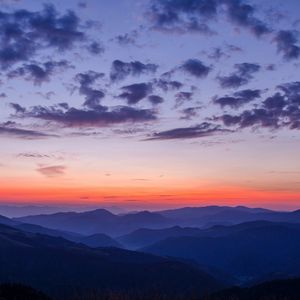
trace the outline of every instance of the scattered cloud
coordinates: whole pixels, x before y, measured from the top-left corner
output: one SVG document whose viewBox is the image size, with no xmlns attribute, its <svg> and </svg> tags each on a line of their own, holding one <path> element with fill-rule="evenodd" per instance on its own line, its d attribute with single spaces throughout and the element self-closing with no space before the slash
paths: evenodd
<svg viewBox="0 0 300 300">
<path fill-rule="evenodd" d="M 258 98 L 260 98 L 261 94 L 261 90 L 255 90 L 248 89 L 240 91 L 234 93 L 233 96 L 216 97 L 213 99 L 215 103 L 221 106 L 222 108 L 227 106 L 231 108 L 235 108 L 236 109 Z"/>
<path fill-rule="evenodd" d="M 13 122 L 7 122 L 5 123 L 0 123 L 0 136 L 11 137 L 17 138 L 30 140 L 37 139 L 42 139 L 52 137 L 56 137 L 56 135 L 54 135 L 33 130 L 25 129 L 15 126 L 17 125 Z"/>
<path fill-rule="evenodd" d="M 135 83 L 137 84 L 133 84 L 126 86 L 122 87 L 122 90 L 125 91 L 118 96 L 120 98 L 126 99 L 128 104 L 130 105 L 138 103 L 140 101 L 148 96 L 152 91 L 152 85 L 149 83 Z"/>
<path fill-rule="evenodd" d="M 12 79 L 18 77 L 23 77 L 27 80 L 29 81 L 33 81 L 35 85 L 40 85 L 45 82 L 49 81 L 51 76 L 55 74 L 57 72 L 72 67 L 69 62 L 65 60 L 60 60 L 62 61 L 48 61 L 42 64 L 34 63 L 27 64 L 23 64 L 23 66 L 11 71 L 7 73 L 7 78 Z"/>
<path fill-rule="evenodd" d="M 217 79 L 219 83 L 222 88 L 237 88 L 247 84 L 253 79 L 253 75 L 258 72 L 261 68 L 260 65 L 251 63 L 239 63 L 241 64 L 236 64 L 234 65 L 235 71 L 236 72 L 234 72 L 228 76 L 218 76 Z"/>
<path fill-rule="evenodd" d="M 101 89 L 96 89 L 91 86 L 100 78 L 104 77 L 104 74 L 102 73 L 91 71 L 89 71 L 85 73 L 79 73 L 75 76 L 75 80 L 80 83 L 79 84 L 79 92 L 80 94 L 85 96 L 85 101 L 83 105 L 89 108 L 92 108 L 98 106 L 103 98 L 105 97 L 105 92 Z"/>
<path fill-rule="evenodd" d="M 191 127 L 187 127 L 171 129 L 172 130 L 163 131 L 155 133 L 150 137 L 146 140 L 150 141 L 153 140 L 163 140 L 184 139 L 199 138 L 204 137 L 211 136 L 215 134 L 227 132 L 230 132 L 230 130 L 222 128 L 220 125 L 215 125 L 210 123 L 204 122 L 204 123 Z"/>
<path fill-rule="evenodd" d="M 149 63 L 145 64 L 139 61 L 125 62 L 124 62 L 120 60 L 114 60 L 112 64 L 110 75 L 110 79 L 113 81 L 120 81 L 125 79 L 126 77 L 131 76 L 139 76 L 143 74 L 155 73 L 158 67 L 158 65 Z"/>
<path fill-rule="evenodd" d="M 61 165 L 57 165 L 53 166 L 45 166 L 37 168 L 36 171 L 43 175 L 44 176 L 49 177 L 47 178 L 52 178 L 61 176 L 65 174 L 66 168 L 65 166 Z"/>
<path fill-rule="evenodd" d="M 18 115 L 18 117 L 27 118 L 32 118 L 54 122 L 58 124 L 61 124 L 66 127 L 87 127 L 91 126 L 98 127 L 105 127 L 116 124 L 142 122 L 144 122 L 156 120 L 156 112 L 150 109 L 138 109 L 127 106 L 108 107 L 99 105 L 92 108 L 82 109 L 71 107 L 66 108 L 57 105 L 48 107 L 40 106 L 35 106 Z"/>
<path fill-rule="evenodd" d="M 0 26 L 0 38 L 1 42 L 0 51 L 0 64 L 3 69 L 7 68 L 18 62 L 27 61 L 33 58 L 34 55 L 45 48 L 51 48 L 61 51 L 65 51 L 72 48 L 77 43 L 86 40 L 86 35 L 80 30 L 81 22 L 79 18 L 73 11 L 69 10 L 64 14 L 59 14 L 53 5 L 44 5 L 43 10 L 33 12 L 25 9 L 21 9 L 10 12 L 1 11 Z"/>
<path fill-rule="evenodd" d="M 276 42 L 278 52 L 283 54 L 284 59 L 289 60 L 298 59 L 300 55 L 300 47 L 298 43 L 298 38 L 299 34 L 297 31 L 285 30 L 280 30 L 276 35 L 274 39 L 275 44 Z"/>
<path fill-rule="evenodd" d="M 207 76 L 211 70 L 211 68 L 210 66 L 206 66 L 203 62 L 197 59 L 190 59 L 186 61 L 185 61 L 180 68 L 181 69 L 187 73 L 197 78 L 203 78 Z"/>
</svg>

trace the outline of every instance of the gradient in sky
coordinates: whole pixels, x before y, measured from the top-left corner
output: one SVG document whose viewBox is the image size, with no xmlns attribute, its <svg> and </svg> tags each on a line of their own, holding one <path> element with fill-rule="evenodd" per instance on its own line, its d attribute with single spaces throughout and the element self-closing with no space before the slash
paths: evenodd
<svg viewBox="0 0 300 300">
<path fill-rule="evenodd" d="M 2 0 L 0 4 L 0 65 L 1 69 L 0 118 L 0 198 L 3 203 L 50 203 L 119 204 L 124 206 L 147 207 L 212 204 L 261 206 L 290 209 L 298 207 L 300 203 L 300 82 L 299 78 L 300 56 L 300 5 L 298 0 L 248 1 L 236 0 L 148 0 L 58 1 Z"/>
</svg>

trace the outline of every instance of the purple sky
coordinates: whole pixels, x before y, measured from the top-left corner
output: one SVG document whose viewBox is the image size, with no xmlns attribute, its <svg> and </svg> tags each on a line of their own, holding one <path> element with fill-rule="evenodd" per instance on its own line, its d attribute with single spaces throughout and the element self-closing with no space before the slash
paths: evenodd
<svg viewBox="0 0 300 300">
<path fill-rule="evenodd" d="M 0 66 L 1 70 L 0 115 L 0 200 L 4 202 L 80 202 L 124 204 L 134 201 L 140 206 L 186 204 L 207 204 L 211 203 L 256 205 L 289 208 L 300 204 L 300 134 L 300 82 L 299 78 L 300 54 L 300 1 L 184 0 L 155 0 L 51 1 L 1 0 L 0 5 Z"/>
</svg>

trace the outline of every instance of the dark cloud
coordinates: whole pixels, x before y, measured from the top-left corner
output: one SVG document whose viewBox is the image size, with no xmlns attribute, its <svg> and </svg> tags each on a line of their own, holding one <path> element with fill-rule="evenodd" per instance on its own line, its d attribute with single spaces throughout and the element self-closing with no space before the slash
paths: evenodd
<svg viewBox="0 0 300 300">
<path fill-rule="evenodd" d="M 0 92 L 0 98 L 6 98 L 7 97 L 6 93 L 2 92 L 1 94 Z"/>
<path fill-rule="evenodd" d="M 241 27 L 247 28 L 257 36 L 259 36 L 271 32 L 271 30 L 266 23 L 259 19 L 255 15 L 256 11 L 253 5 L 245 4 L 240 0 L 178 0 L 171 0 L 167 1 L 163 0 L 152 0 L 151 5 L 147 14 L 148 18 L 152 24 L 152 28 L 160 31 L 186 33 L 197 32 L 204 34 L 212 34 L 214 33 L 208 25 L 209 21 L 216 19 L 219 16 L 220 12 L 225 12 L 230 22 Z"/>
<path fill-rule="evenodd" d="M 24 152 L 17 154 L 17 157 L 30 158 L 35 158 L 39 159 L 48 158 L 52 158 L 52 156 L 46 154 L 42 154 L 33 152 Z"/>
<path fill-rule="evenodd" d="M 300 82 L 293 82 L 277 86 L 278 92 L 271 96 L 266 98 L 260 105 L 250 110 L 244 110 L 241 114 L 235 115 L 225 114 L 219 117 L 215 118 L 215 120 L 221 120 L 225 126 L 235 126 L 239 128 L 244 128 L 248 127 L 257 128 L 263 127 L 273 129 L 278 129 L 287 127 L 291 129 L 300 129 Z"/>
<path fill-rule="evenodd" d="M 211 52 L 207 55 L 208 58 L 214 60 L 214 61 L 218 61 L 222 58 L 227 58 L 230 56 L 220 47 L 215 47 L 217 48 L 213 48 Z"/>
<path fill-rule="evenodd" d="M 214 32 L 207 26 L 207 20 L 214 17 L 217 12 L 217 1 L 213 0 L 197 0 L 183 1 L 171 0 L 167 1 L 161 0 L 152 1 L 147 15 L 152 24 L 152 28 L 156 30 L 181 33 L 192 32 L 197 32 L 210 35 Z"/>
<path fill-rule="evenodd" d="M 88 45 L 87 49 L 91 54 L 96 55 L 102 54 L 105 50 L 104 46 L 101 43 L 93 41 L 94 42 L 92 42 Z"/>
<path fill-rule="evenodd" d="M 35 83 L 33 84 L 39 85 L 50 80 L 50 77 L 58 71 L 68 68 L 72 67 L 71 66 L 69 62 L 65 60 L 60 60 L 62 61 L 48 61 L 42 64 L 34 63 L 27 64 L 23 64 L 23 66 L 16 69 L 7 73 L 8 78 L 11 79 L 18 77 L 23 77 L 27 80 L 32 81 Z"/>
<path fill-rule="evenodd" d="M 248 29 L 252 32 L 258 37 L 264 34 L 270 33 L 271 31 L 267 24 L 260 20 L 254 16 L 255 12 L 255 8 L 252 5 L 243 3 L 243 0 L 223 0 L 218 3 L 224 3 L 226 7 L 227 16 L 232 23 L 237 25 Z"/>
<path fill-rule="evenodd" d="M 48 107 L 40 106 L 35 106 L 21 114 L 17 115 L 20 117 L 27 118 L 34 118 L 42 120 L 54 122 L 62 125 L 66 127 L 105 127 L 118 124 L 133 122 L 144 122 L 156 120 L 156 114 L 153 110 L 147 109 L 137 109 L 126 106 L 108 107 L 99 105 L 92 108 L 83 109 L 79 109 L 71 107 L 65 108 L 57 105 Z"/>
<path fill-rule="evenodd" d="M 251 63 L 242 63 L 240 64 L 235 64 L 234 67 L 236 71 L 228 76 L 218 76 L 217 79 L 219 83 L 222 88 L 237 88 L 244 85 L 248 84 L 251 79 L 253 79 L 253 75 L 258 72 L 261 68 L 260 65 Z"/>
<path fill-rule="evenodd" d="M 12 122 L 7 122 L 5 123 L 0 123 L 0 136 L 5 136 L 31 140 L 36 139 L 42 139 L 51 137 L 55 137 L 55 135 L 52 135 L 44 133 L 39 131 L 24 129 L 15 126 L 17 125 Z"/>
<path fill-rule="evenodd" d="M 119 60 L 115 60 L 112 64 L 111 70 L 110 77 L 112 81 L 118 81 L 122 80 L 131 75 L 132 76 L 138 76 L 143 74 L 147 74 L 156 72 L 158 65 L 152 64 L 145 64 L 138 61 L 128 62 L 124 62 Z"/>
<path fill-rule="evenodd" d="M 9 105 L 14 109 L 17 114 L 20 113 L 24 113 L 26 110 L 24 106 L 23 108 L 20 104 L 16 103 L 10 103 Z"/>
<path fill-rule="evenodd" d="M 149 94 L 148 99 L 153 105 L 157 105 L 163 103 L 164 99 L 161 97 L 157 95 L 150 95 Z"/>
<path fill-rule="evenodd" d="M 1 42 L 0 51 L 0 63 L 2 68 L 6 68 L 19 61 L 28 61 L 37 52 L 41 49 L 47 47 L 56 49 L 60 51 L 64 51 L 73 47 L 76 42 L 82 41 L 86 38 L 84 33 L 80 29 L 80 20 L 74 12 L 70 10 L 63 14 L 59 14 L 52 5 L 45 5 L 42 11 L 33 12 L 23 9 L 16 10 L 10 13 L 0 11 L 0 38 Z"/>
<path fill-rule="evenodd" d="M 215 134 L 220 133 L 229 132 L 229 130 L 225 129 L 218 125 L 215 125 L 210 123 L 204 122 L 204 123 L 191 127 L 187 127 L 171 129 L 172 130 L 163 131 L 156 133 L 155 133 L 149 138 L 146 140 L 162 140 L 183 139 L 199 138 L 204 137 L 211 136 Z"/>
<path fill-rule="evenodd" d="M 156 79 L 153 81 L 153 85 L 161 89 L 166 92 L 171 90 L 177 90 L 183 87 L 183 83 L 179 82 L 180 81 L 176 81 L 160 78 L 162 79 Z"/>
<path fill-rule="evenodd" d="M 210 50 L 209 52 L 205 51 L 203 51 L 203 55 L 204 53 L 207 57 L 215 62 L 219 62 L 221 58 L 222 59 L 227 59 L 229 58 L 234 54 L 238 52 L 242 52 L 242 50 L 240 47 L 230 44 L 225 44 L 224 46 L 220 47 L 215 47 L 211 49 Z"/>
<path fill-rule="evenodd" d="M 175 107 L 179 107 L 185 103 L 186 101 L 190 101 L 192 99 L 193 93 L 191 92 L 181 92 L 183 91 L 176 93 L 175 96 Z"/>
<path fill-rule="evenodd" d="M 277 44 L 277 48 L 278 52 L 283 54 L 283 57 L 287 60 L 289 60 L 298 59 L 300 55 L 300 46 L 296 43 L 298 43 L 298 32 L 294 31 L 286 30 L 280 30 L 276 35 L 274 39 L 275 43 Z"/>
<path fill-rule="evenodd" d="M 181 119 L 186 120 L 190 120 L 198 116 L 198 113 L 201 108 L 202 110 L 202 107 L 198 106 L 196 107 L 190 107 L 186 108 L 181 111 L 182 115 Z"/>
<path fill-rule="evenodd" d="M 84 106 L 91 108 L 96 107 L 100 104 L 101 100 L 105 97 L 105 94 L 103 90 L 93 88 L 92 86 L 96 81 L 104 76 L 104 75 L 105 74 L 92 71 L 89 71 L 85 73 L 78 73 L 75 78 L 76 81 L 79 82 L 79 92 L 80 94 L 85 96 L 85 99 Z"/>
<path fill-rule="evenodd" d="M 136 83 L 138 84 L 134 84 L 122 87 L 123 93 L 118 96 L 121 98 L 122 98 L 126 99 L 128 104 L 135 104 L 149 95 L 152 91 L 152 85 L 149 83 Z"/>
<path fill-rule="evenodd" d="M 64 175 L 66 170 L 66 167 L 62 165 L 54 165 L 56 166 L 51 166 L 41 167 L 37 168 L 36 171 L 45 176 L 50 178 Z"/>
<path fill-rule="evenodd" d="M 218 104 L 222 107 L 224 107 L 228 106 L 236 109 L 260 97 L 261 95 L 261 90 L 255 90 L 248 89 L 240 91 L 234 93 L 233 96 L 215 97 L 214 99 L 214 103 Z"/>
<path fill-rule="evenodd" d="M 83 9 L 87 8 L 87 3 L 82 1 L 80 2 L 78 2 L 78 7 Z"/>
<path fill-rule="evenodd" d="M 190 74 L 198 78 L 203 78 L 207 76 L 211 70 L 211 67 L 205 65 L 204 63 L 197 59 L 190 59 L 183 63 L 183 65 L 179 68 Z"/>
<path fill-rule="evenodd" d="M 137 38 L 138 36 L 138 31 L 136 30 L 134 30 L 129 33 L 121 34 L 122 35 L 117 35 L 114 39 L 119 45 L 124 46 L 132 45 L 136 45 Z"/>
</svg>

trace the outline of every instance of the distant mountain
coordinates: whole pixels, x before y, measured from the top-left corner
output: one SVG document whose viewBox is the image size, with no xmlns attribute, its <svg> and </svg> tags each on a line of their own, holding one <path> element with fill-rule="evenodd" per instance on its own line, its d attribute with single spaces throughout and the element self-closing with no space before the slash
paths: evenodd
<svg viewBox="0 0 300 300">
<path fill-rule="evenodd" d="M 261 220 L 276 222 L 281 222 L 300 223 L 300 210 L 292 212 L 278 212 L 260 208 L 251 208 L 240 206 L 235 207 L 221 206 L 208 206 L 206 207 L 190 207 L 154 212 L 145 211 L 120 215 L 114 214 L 104 209 L 99 209 L 80 213 L 76 212 L 60 213 L 45 215 L 39 215 L 16 218 L 14 220 L 19 222 L 35 224 L 53 229 L 65 231 L 75 232 L 86 235 L 101 233 L 107 234 L 114 237 L 127 234 L 131 232 L 142 228 L 153 229 L 161 229 L 173 226 L 209 228 L 214 225 L 230 225 Z"/>
<path fill-rule="evenodd" d="M 0 224 L 8 225 L 13 227 L 29 233 L 35 233 L 47 235 L 54 237 L 61 237 L 70 241 L 84 244 L 90 247 L 122 247 L 122 245 L 107 235 L 103 234 L 86 235 L 87 236 L 72 232 L 57 230 L 48 228 L 38 225 L 18 222 L 5 217 L 0 216 Z"/>
<path fill-rule="evenodd" d="M 110 291 L 120 292 L 125 291 L 127 295 L 144 293 L 148 295 L 161 294 L 167 299 L 173 299 L 175 295 L 187 297 L 195 293 L 204 294 L 219 289 L 222 285 L 210 275 L 188 264 L 152 255 L 113 248 L 99 248 L 95 249 L 63 239 L 39 234 L 27 233 L 5 225 L 0 225 L 0 282 L 18 282 L 32 286 L 60 299 L 68 296 L 73 299 L 74 293 L 84 294 L 91 291 L 104 293 Z"/>
<path fill-rule="evenodd" d="M 67 212 L 72 211 L 77 212 L 81 212 L 89 210 L 93 210 L 101 208 L 109 211 L 116 214 L 125 213 L 128 211 L 121 207 L 116 206 L 112 205 L 101 205 L 101 207 L 98 205 L 70 205 L 72 204 L 66 205 L 55 206 L 49 205 L 18 205 L 4 204 L 0 204 L 0 215 L 2 215 L 11 218 L 23 217 L 23 216 L 43 214 L 52 214 L 60 212 Z"/>
<path fill-rule="evenodd" d="M 241 288 L 237 287 L 224 290 L 216 293 L 210 296 L 206 296 L 203 300 L 227 300 L 231 299 L 238 300 L 300 300 L 300 279 L 289 279 L 287 280 L 279 280 L 262 283 L 262 284 L 247 288 Z"/>
<path fill-rule="evenodd" d="M 0 299 L 3 300 L 50 300 L 50 298 L 44 294 L 38 291 L 37 291 L 30 287 L 19 284 L 11 283 L 3 283 L 5 284 L 0 284 Z"/>
<path fill-rule="evenodd" d="M 0 224 L 9 225 L 9 226 L 13 226 L 19 223 L 19 222 L 13 220 L 7 217 L 0 215 Z"/>
<path fill-rule="evenodd" d="M 18 222 L 18 224 L 13 224 L 12 226 L 23 231 L 34 233 L 37 233 L 51 236 L 56 237 L 60 237 L 64 238 L 68 240 L 75 241 L 80 239 L 84 237 L 83 236 L 79 234 L 71 232 L 56 230 L 48 228 L 38 225 L 23 223 Z M 1 219 L 0 222 L 1 224 Z"/>
<path fill-rule="evenodd" d="M 259 208 L 250 208 L 242 206 L 233 207 L 223 206 L 208 206 L 206 207 L 189 207 L 170 210 L 160 211 L 160 214 L 170 219 L 176 220 L 176 225 L 199 227 L 209 227 L 215 225 L 232 225 L 240 223 L 261 220 L 277 222 L 289 222 L 300 223 L 300 210 L 292 212 L 280 212 Z"/>
<path fill-rule="evenodd" d="M 204 232 L 200 229 L 196 228 L 183 228 L 179 226 L 173 226 L 175 227 L 160 229 L 149 229 L 145 228 L 139 229 L 128 234 L 118 237 L 117 240 L 129 249 L 136 249 L 144 247 L 165 239 L 170 237 L 191 236 L 196 236 Z"/>
<path fill-rule="evenodd" d="M 241 282 L 247 282 L 279 272 L 291 275 L 300 275 L 300 224 L 286 224 L 282 223 L 254 222 L 255 223 L 243 224 L 230 227 L 222 227 L 209 230 L 201 236 L 169 238 L 142 249 L 141 250 L 149 253 L 171 257 L 179 257 L 194 260 L 200 264 L 215 267 L 232 276 L 239 278 Z"/>
<path fill-rule="evenodd" d="M 115 236 L 125 234 L 137 229 L 145 227 L 150 228 L 161 228 L 173 225 L 172 222 L 163 216 L 157 213 L 153 213 L 146 211 L 123 215 L 116 215 L 104 209 L 99 209 L 81 213 L 72 212 L 66 213 L 59 213 L 47 215 L 40 215 L 16 218 L 14 220 L 25 223 L 29 223 L 55 229 L 67 231 L 77 232 L 81 234 L 88 234 L 103 233 Z"/>
<path fill-rule="evenodd" d="M 82 243 L 88 246 L 93 248 L 104 247 L 116 247 L 121 248 L 123 247 L 120 243 L 113 239 L 109 236 L 105 234 L 93 234 L 95 235 L 85 236 L 80 238 L 74 239 L 73 240 L 77 242 Z"/>
<path fill-rule="evenodd" d="M 242 231 L 246 229 L 269 226 L 274 226 L 274 222 L 262 221 L 255 221 L 253 222 L 247 222 L 231 226 L 217 225 L 207 228 L 202 229 L 198 228 L 188 227 L 184 227 L 176 226 L 168 228 L 160 229 L 149 229 L 145 228 L 136 230 L 129 234 L 118 237 L 117 240 L 124 245 L 127 249 L 137 249 L 149 246 L 165 239 L 173 237 L 186 237 L 190 236 L 199 237 L 219 237 L 228 235 Z M 282 224 L 290 228 L 299 228 L 300 224 L 288 223 L 277 223 Z"/>
</svg>

